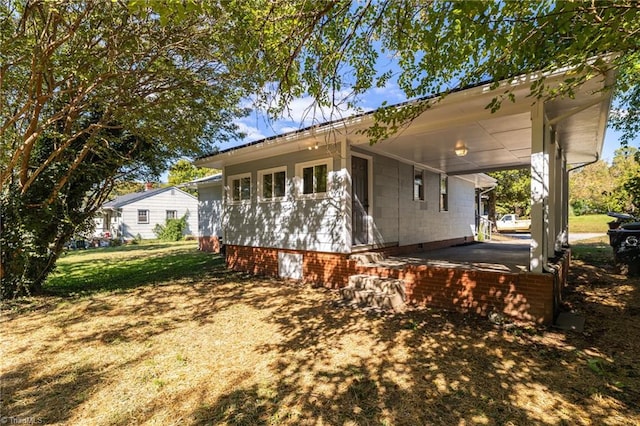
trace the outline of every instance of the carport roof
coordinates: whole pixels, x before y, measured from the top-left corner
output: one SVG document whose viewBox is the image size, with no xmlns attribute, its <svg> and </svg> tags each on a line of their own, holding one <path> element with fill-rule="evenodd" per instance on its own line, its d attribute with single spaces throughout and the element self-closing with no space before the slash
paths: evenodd
<svg viewBox="0 0 640 426">
<path fill-rule="evenodd" d="M 432 106 L 390 138 L 372 145 L 362 131 L 373 124 L 373 113 L 367 113 L 268 138 L 199 158 L 196 165 L 220 168 L 224 166 L 282 154 L 318 145 L 334 150 L 333 145 L 346 139 L 350 144 L 366 150 L 448 174 L 472 174 L 496 170 L 529 167 L 531 157 L 531 109 L 536 100 L 529 96 L 531 84 L 540 78 L 540 74 L 533 73 L 502 82 L 498 89 L 492 91 L 488 83 L 453 92 L 443 98 L 435 97 L 428 100 Z M 581 164 L 597 159 L 601 152 L 612 98 L 611 89 L 615 80 L 614 71 L 593 77 L 576 90 L 573 97 L 545 101 L 545 113 L 556 133 L 559 144 L 569 164 Z M 502 94 L 508 88 L 515 94 L 515 102 L 505 100 L 499 110 L 493 113 L 486 108 L 493 98 Z M 546 76 L 547 85 L 560 85 L 567 74 L 567 70 Z M 467 156 L 455 156 L 454 147 L 464 145 L 468 150 Z M 406 103 L 389 108 L 402 108 Z"/>
</svg>

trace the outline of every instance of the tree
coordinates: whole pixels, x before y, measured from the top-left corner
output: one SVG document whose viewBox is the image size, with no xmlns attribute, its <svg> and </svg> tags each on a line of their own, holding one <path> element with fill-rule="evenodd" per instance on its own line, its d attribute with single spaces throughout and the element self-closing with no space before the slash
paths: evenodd
<svg viewBox="0 0 640 426">
<path fill-rule="evenodd" d="M 225 32 L 229 22 L 223 14 L 201 9 L 191 13 L 191 4 L 172 3 L 173 14 L 160 16 L 140 5 L 130 8 L 122 1 L 13 1 L 0 3 L 0 90 L 0 243 L 2 262 L 0 269 L 1 296 L 12 297 L 38 291 L 69 237 L 87 224 L 116 181 L 121 178 L 145 178 L 161 174 L 168 161 L 183 155 L 197 155 L 212 149 L 214 142 L 235 136 L 234 118 L 246 112 L 238 106 L 242 98 L 264 84 L 257 74 L 236 73 L 235 56 L 229 54 Z"/>
<path fill-rule="evenodd" d="M 118 177 L 116 172 L 124 168 L 141 166 L 153 158 L 156 146 L 151 141 L 137 138 L 130 134 L 117 129 L 100 131 L 101 136 L 110 140 L 109 147 L 89 152 L 70 177 L 67 185 L 59 189 L 55 188 L 86 143 L 87 136 L 79 137 L 70 144 L 54 165 L 44 169 L 31 184 L 28 191 L 21 195 L 17 182 L 11 182 L 0 195 L 1 210 L 0 215 L 0 246 L 2 250 L 1 297 L 13 297 L 38 291 L 47 275 L 53 270 L 56 261 L 65 244 L 75 234 L 89 229 L 93 214 L 106 199 Z M 35 165 L 45 161 L 60 142 L 59 132 L 48 132 L 36 140 L 32 155 Z M 53 191 L 58 192 L 51 202 L 43 203 Z"/>
<path fill-rule="evenodd" d="M 220 171 L 215 169 L 199 168 L 195 166 L 188 160 L 184 159 L 180 159 L 169 169 L 168 182 L 171 185 L 177 185 L 183 183 L 189 182 L 196 179 L 219 173 Z"/>
<path fill-rule="evenodd" d="M 613 115 L 613 123 L 623 131 L 627 140 L 638 132 L 640 125 L 636 117 L 640 116 L 640 42 L 640 2 L 633 0 L 603 1 L 497 1 L 474 2 L 464 1 L 426 2 L 419 0 L 351 2 L 347 1 L 319 2 L 276 0 L 242 5 L 246 32 L 240 39 L 231 38 L 230 42 L 240 47 L 240 60 L 248 69 L 261 69 L 270 74 L 275 93 L 265 90 L 259 98 L 273 115 L 283 111 L 292 97 L 305 93 L 314 97 L 320 106 L 334 107 L 342 102 L 355 107 L 359 96 L 371 88 L 384 86 L 394 77 L 408 99 L 428 97 L 485 81 L 491 81 L 496 97 L 487 107 L 495 111 L 503 101 L 512 101 L 514 94 L 498 85 L 500 81 L 524 73 L 538 71 L 539 79 L 532 86 L 530 96 L 535 99 L 544 96 L 571 96 L 574 90 L 587 79 L 612 69 L 618 69 L 617 98 L 621 103 L 619 113 Z M 439 97 L 407 105 L 401 109 L 380 109 L 374 114 L 378 123 L 366 131 L 372 142 L 385 138 L 438 101 Z M 566 67 L 571 69 L 560 86 L 551 87 L 545 84 L 545 74 Z M 280 49 L 269 49 L 274 41 Z"/>
<path fill-rule="evenodd" d="M 640 152 L 636 147 L 626 146 L 615 151 L 611 166 L 604 161 L 599 161 L 570 173 L 570 204 L 575 214 L 579 215 L 583 214 L 604 213 L 610 211 L 627 212 L 634 213 L 640 205 Z"/>
<path fill-rule="evenodd" d="M 497 185 L 494 191 L 495 197 L 491 199 L 495 204 L 495 212 L 497 216 L 513 213 L 527 217 L 530 213 L 530 198 L 531 174 L 529 169 L 518 169 L 516 170 L 511 170 L 492 172 L 488 174 L 497 180 Z M 497 218 L 493 217 L 489 219 L 495 220 Z"/>
<path fill-rule="evenodd" d="M 628 146 L 616 150 L 610 170 L 611 176 L 614 183 L 614 187 L 609 195 L 612 201 L 612 210 L 636 213 L 640 205 L 640 149 Z"/>
<path fill-rule="evenodd" d="M 119 196 L 142 191 L 145 189 L 145 183 L 127 180 L 117 180 L 113 188 L 110 192 L 108 198 L 113 199 Z"/>
<path fill-rule="evenodd" d="M 54 262 L 62 245 L 59 240 L 49 243 L 31 238 L 44 228 L 30 213 L 60 205 L 62 210 L 73 204 L 74 226 L 95 207 L 95 201 L 82 199 L 85 207 L 79 207 L 72 185 L 83 182 L 84 165 L 91 157 L 107 183 L 120 173 L 146 169 L 145 173 L 158 174 L 171 159 L 212 151 L 216 142 L 234 136 L 233 118 L 244 113 L 239 101 L 251 94 L 273 117 L 283 113 L 292 98 L 308 93 L 320 106 L 357 105 L 358 96 L 395 78 L 408 99 L 425 97 L 490 80 L 497 96 L 486 108 L 497 109 L 503 101 L 513 100 L 513 94 L 500 89 L 499 81 L 528 71 L 541 71 L 541 78 L 532 85 L 531 96 L 569 96 L 585 79 L 616 67 L 618 71 L 618 96 L 624 109 L 613 118 L 628 137 L 639 130 L 636 118 L 640 112 L 639 63 L 640 4 L 634 1 L 588 2 L 527 1 L 515 2 L 427 2 L 412 0 L 353 2 L 344 0 L 313 2 L 306 0 L 230 0 L 219 2 L 117 0 L 113 1 L 15 0 L 0 3 L 0 197 L 2 201 L 1 232 L 21 232 L 26 238 L 12 237 L 11 251 L 2 247 L 1 282 L 26 282 L 6 293 L 14 295 L 36 290 L 48 271 L 39 271 L 34 278 L 23 279 L 30 256 L 46 256 Z M 373 143 L 396 131 L 442 97 L 425 99 L 400 109 L 379 109 L 375 114 L 376 124 L 366 132 Z M 572 69 L 559 88 L 545 85 L 544 73 L 565 67 Z M 25 263 L 8 266 L 6 255 L 20 252 Z M 128 151 L 112 150 L 110 145 L 121 138 L 131 144 Z M 49 221 L 59 220 L 63 213 L 53 209 Z M 14 206 L 21 214 L 5 214 L 6 206 Z M 396 67 L 382 67 L 385 58 Z"/>
<path fill-rule="evenodd" d="M 569 174 L 569 203 L 575 215 L 602 213 L 612 210 L 617 210 L 617 206 L 612 204 L 610 195 L 614 188 L 615 184 L 611 177 L 610 168 L 606 161 L 602 160 L 574 171 Z"/>
</svg>

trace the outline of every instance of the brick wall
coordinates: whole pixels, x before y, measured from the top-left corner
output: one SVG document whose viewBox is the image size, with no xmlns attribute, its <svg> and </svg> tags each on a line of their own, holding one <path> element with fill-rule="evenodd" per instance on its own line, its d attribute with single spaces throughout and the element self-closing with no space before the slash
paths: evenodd
<svg viewBox="0 0 640 426">
<path fill-rule="evenodd" d="M 349 276 L 355 274 L 376 275 L 385 278 L 398 278 L 405 282 L 408 301 L 414 304 L 485 315 L 495 311 L 518 320 L 540 323 L 551 323 L 564 287 L 570 256 L 569 250 L 556 261 L 557 272 L 541 274 L 531 273 L 501 273 L 459 268 L 446 268 L 423 265 L 406 265 L 401 269 L 359 266 L 345 254 L 309 252 L 238 246 L 228 246 L 226 254 L 229 268 L 258 275 L 278 277 L 278 252 L 303 253 L 303 281 L 320 284 L 329 288 L 339 288 L 347 285 Z M 423 246 L 415 249 L 396 247 L 382 249 L 389 254 L 409 253 L 427 248 Z"/>
<path fill-rule="evenodd" d="M 218 237 L 212 236 L 200 236 L 198 239 L 198 248 L 202 251 L 216 253 L 220 253 L 220 243 Z"/>
</svg>

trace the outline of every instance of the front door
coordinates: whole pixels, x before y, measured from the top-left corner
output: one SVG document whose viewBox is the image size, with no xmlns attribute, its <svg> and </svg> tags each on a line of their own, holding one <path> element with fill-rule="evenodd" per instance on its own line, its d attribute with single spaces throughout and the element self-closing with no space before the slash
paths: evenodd
<svg viewBox="0 0 640 426">
<path fill-rule="evenodd" d="M 369 205 L 368 176 L 368 160 L 360 157 L 352 156 L 352 225 L 353 245 L 361 245 L 369 243 L 368 216 Z"/>
</svg>

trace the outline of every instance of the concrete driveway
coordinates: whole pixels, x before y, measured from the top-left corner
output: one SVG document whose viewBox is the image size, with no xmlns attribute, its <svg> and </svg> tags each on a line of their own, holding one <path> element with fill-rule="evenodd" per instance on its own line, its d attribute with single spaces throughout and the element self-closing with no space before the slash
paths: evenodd
<svg viewBox="0 0 640 426">
<path fill-rule="evenodd" d="M 599 237 L 606 236 L 606 233 L 602 232 L 604 233 L 577 233 L 569 234 L 569 243 L 571 244 L 579 241 L 586 240 Z"/>
</svg>

